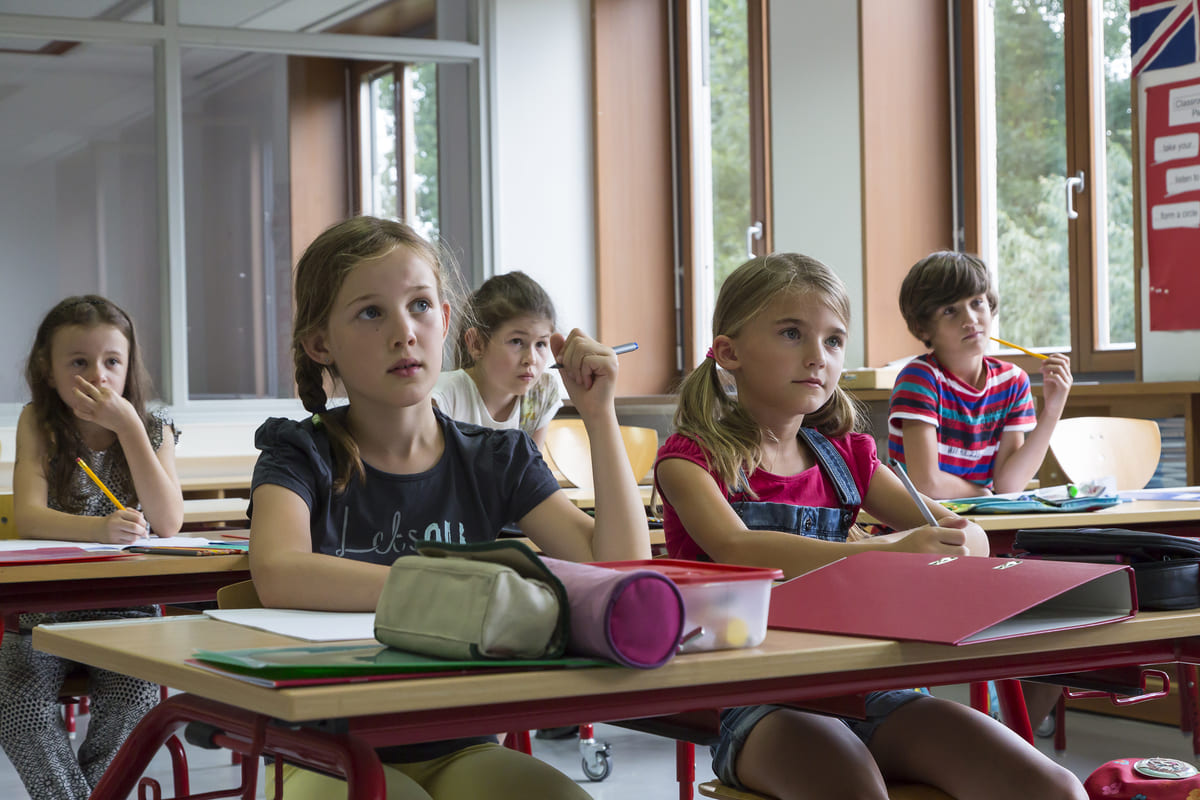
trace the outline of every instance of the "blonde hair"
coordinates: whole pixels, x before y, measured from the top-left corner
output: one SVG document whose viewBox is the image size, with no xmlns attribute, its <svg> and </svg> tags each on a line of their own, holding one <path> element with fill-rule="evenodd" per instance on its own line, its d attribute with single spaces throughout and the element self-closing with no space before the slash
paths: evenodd
<svg viewBox="0 0 1200 800">
<path fill-rule="evenodd" d="M 743 469 L 747 478 L 757 470 L 762 460 L 762 429 L 738 401 L 732 379 L 719 369 L 714 359 L 707 358 L 681 382 L 674 423 L 677 431 L 701 443 L 708 452 L 711 467 L 720 477 L 729 492 L 743 491 L 755 496 L 739 477 Z M 795 253 L 778 253 L 750 260 L 738 267 L 723 283 L 714 308 L 712 336 L 735 337 L 776 298 L 783 294 L 813 293 L 848 326 L 850 319 L 850 301 L 844 284 L 828 267 L 815 259 Z M 857 402 L 838 385 L 828 400 L 818 411 L 805 416 L 803 424 L 829 436 L 841 436 L 859 427 L 860 419 Z"/>
<path fill-rule="evenodd" d="M 295 309 L 292 338 L 292 351 L 297 391 L 304 406 L 328 432 L 336 466 L 334 485 L 335 491 L 343 491 L 353 474 L 364 480 L 365 472 L 358 445 L 340 416 L 326 413 L 328 400 L 324 378 L 326 372 L 335 382 L 338 376 L 335 364 L 319 364 L 309 356 L 304 345 L 307 339 L 327 327 L 335 299 L 350 272 L 363 262 L 384 256 L 399 247 L 406 247 L 428 263 L 434 275 L 438 298 L 446 302 L 454 292 L 453 272 L 445 267 L 439 250 L 404 223 L 367 216 L 357 216 L 335 224 L 319 235 L 308 247 L 297 263 L 294 280 Z"/>
</svg>

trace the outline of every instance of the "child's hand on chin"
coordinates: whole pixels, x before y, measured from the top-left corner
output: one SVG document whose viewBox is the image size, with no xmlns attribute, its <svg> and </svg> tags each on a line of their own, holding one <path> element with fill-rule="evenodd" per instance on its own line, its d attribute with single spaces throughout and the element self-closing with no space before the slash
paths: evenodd
<svg viewBox="0 0 1200 800">
<path fill-rule="evenodd" d="M 75 401 L 72 405 L 73 411 L 78 418 L 94 423 L 114 432 L 119 432 L 123 425 L 136 424 L 140 427 L 136 413 L 130 403 L 124 397 L 105 386 L 95 386 L 77 374 L 74 378 L 74 393 Z"/>
</svg>

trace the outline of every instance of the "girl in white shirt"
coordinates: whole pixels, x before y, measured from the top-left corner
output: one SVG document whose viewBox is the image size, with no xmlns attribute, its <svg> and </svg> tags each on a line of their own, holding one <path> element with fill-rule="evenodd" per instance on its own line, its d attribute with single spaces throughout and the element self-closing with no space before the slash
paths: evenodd
<svg viewBox="0 0 1200 800">
<path fill-rule="evenodd" d="M 455 339 L 455 370 L 441 373 L 432 394 L 436 406 L 453 419 L 497 429 L 523 429 L 541 449 L 548 424 L 562 405 L 562 385 L 556 372 L 548 368 L 554 363 L 549 342 L 557 324 L 553 303 L 543 288 L 525 273 L 517 271 L 488 278 L 468 299 Z"/>
</svg>

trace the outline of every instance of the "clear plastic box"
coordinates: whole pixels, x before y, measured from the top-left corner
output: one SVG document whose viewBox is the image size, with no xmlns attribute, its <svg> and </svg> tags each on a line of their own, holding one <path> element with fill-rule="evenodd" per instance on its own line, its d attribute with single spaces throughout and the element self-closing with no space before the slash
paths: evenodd
<svg viewBox="0 0 1200 800">
<path fill-rule="evenodd" d="M 678 586 L 685 605 L 684 643 L 678 652 L 685 653 L 758 646 L 765 639 L 772 581 L 784 577 L 781 569 L 747 567 L 686 560 L 652 559 L 620 562 L 601 562 L 600 566 L 618 569 L 651 569 L 663 573 Z M 690 638 L 686 638 L 698 629 L 699 633 Z"/>
</svg>

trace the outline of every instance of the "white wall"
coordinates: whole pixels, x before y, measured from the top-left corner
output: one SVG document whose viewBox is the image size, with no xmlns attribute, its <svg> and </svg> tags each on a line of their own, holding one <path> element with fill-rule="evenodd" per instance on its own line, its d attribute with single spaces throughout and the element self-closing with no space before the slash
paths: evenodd
<svg viewBox="0 0 1200 800">
<path fill-rule="evenodd" d="M 494 75 L 492 152 L 494 187 L 494 271 L 499 273 L 520 269 L 541 283 L 555 301 L 560 329 L 579 327 L 591 333 L 596 330 L 592 134 L 590 0 L 493 0 Z"/>
<path fill-rule="evenodd" d="M 769 8 L 770 32 L 772 177 L 775 251 L 801 252 L 827 263 L 846 283 L 852 302 L 852 323 L 846 357 L 847 368 L 863 364 L 862 200 L 861 195 L 860 106 L 857 3 L 816 0 L 771 0 Z"/>
</svg>

